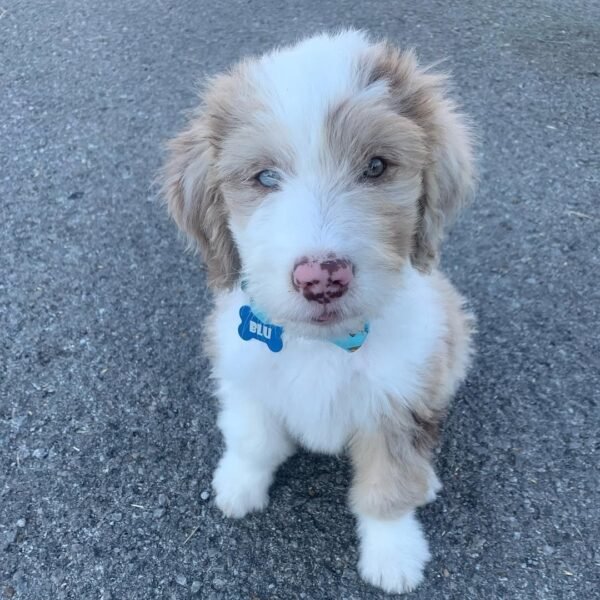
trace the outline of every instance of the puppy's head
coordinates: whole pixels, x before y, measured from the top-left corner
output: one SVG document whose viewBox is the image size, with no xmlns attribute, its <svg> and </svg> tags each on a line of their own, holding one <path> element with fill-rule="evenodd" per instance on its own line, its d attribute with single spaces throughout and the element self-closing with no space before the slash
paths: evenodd
<svg viewBox="0 0 600 600">
<path fill-rule="evenodd" d="M 402 281 L 401 272 L 408 263 L 425 272 L 435 264 L 444 227 L 471 192 L 473 176 L 469 133 L 444 91 L 444 78 L 420 70 L 412 53 L 401 53 L 386 43 L 372 44 L 362 32 L 348 31 L 334 36 L 322 35 L 239 65 L 208 83 L 200 110 L 181 134 L 170 143 L 171 155 L 166 167 L 165 190 L 171 214 L 182 229 L 197 242 L 207 265 L 210 286 L 225 289 L 244 279 L 256 304 L 272 321 L 315 333 L 375 317 Z"/>
</svg>

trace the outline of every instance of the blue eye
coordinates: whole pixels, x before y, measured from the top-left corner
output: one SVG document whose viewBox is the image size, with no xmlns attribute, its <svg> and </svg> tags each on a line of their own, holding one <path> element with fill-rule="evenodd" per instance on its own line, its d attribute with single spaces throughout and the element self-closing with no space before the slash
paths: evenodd
<svg viewBox="0 0 600 600">
<path fill-rule="evenodd" d="M 385 170 L 387 166 L 386 162 L 383 158 L 379 157 L 374 157 L 370 159 L 370 160 L 365 170 L 362 174 L 363 178 L 376 178 L 382 175 Z"/>
<path fill-rule="evenodd" d="M 269 188 L 274 188 L 278 186 L 281 180 L 280 174 L 273 170 L 268 169 L 260 172 L 255 176 L 256 180 L 264 187 Z"/>
</svg>

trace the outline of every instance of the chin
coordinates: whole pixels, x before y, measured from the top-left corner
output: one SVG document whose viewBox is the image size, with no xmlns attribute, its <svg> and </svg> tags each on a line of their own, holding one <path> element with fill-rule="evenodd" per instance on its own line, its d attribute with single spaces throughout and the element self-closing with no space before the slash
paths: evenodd
<svg viewBox="0 0 600 600">
<path fill-rule="evenodd" d="M 201 106 L 171 145 L 162 180 L 169 213 L 201 254 L 216 304 L 205 331 L 220 410 L 218 421 L 226 446 L 213 478 L 216 503 L 226 517 L 240 518 L 253 511 L 268 510 L 269 488 L 278 467 L 300 446 L 317 452 L 348 453 L 354 471 L 348 501 L 357 522 L 360 558 L 357 567 L 364 580 L 389 592 L 408 592 L 421 582 L 430 551 L 414 511 L 434 498 L 441 485 L 432 463 L 439 428 L 449 403 L 467 373 L 472 351 L 473 317 L 460 294 L 437 268 L 444 232 L 472 195 L 474 176 L 470 129 L 446 92 L 446 77 L 420 67 L 415 56 L 357 30 L 320 35 L 241 63 L 206 82 Z"/>
</svg>

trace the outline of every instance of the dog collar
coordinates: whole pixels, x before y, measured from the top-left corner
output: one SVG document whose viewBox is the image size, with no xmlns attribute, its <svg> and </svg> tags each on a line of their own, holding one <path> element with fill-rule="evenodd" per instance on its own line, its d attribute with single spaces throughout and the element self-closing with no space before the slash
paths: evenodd
<svg viewBox="0 0 600 600">
<path fill-rule="evenodd" d="M 239 314 L 241 321 L 238 327 L 238 333 L 241 339 L 248 341 L 254 339 L 267 345 L 270 351 L 275 352 L 281 351 L 283 347 L 283 336 L 284 330 L 282 326 L 276 325 L 269 322 L 267 316 L 255 309 L 251 303 L 240 306 Z M 355 352 L 363 345 L 369 332 L 369 324 L 366 322 L 362 329 L 358 331 L 349 333 L 345 336 L 337 338 L 332 338 L 327 341 L 348 352 Z M 245 282 L 242 282 L 242 289 L 245 290 Z"/>
</svg>

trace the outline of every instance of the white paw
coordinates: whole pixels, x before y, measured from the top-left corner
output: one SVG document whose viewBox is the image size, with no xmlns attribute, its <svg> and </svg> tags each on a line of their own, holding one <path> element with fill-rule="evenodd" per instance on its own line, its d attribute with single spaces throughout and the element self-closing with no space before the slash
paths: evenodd
<svg viewBox="0 0 600 600">
<path fill-rule="evenodd" d="M 358 529 L 361 542 L 359 565 L 359 572 L 365 581 L 390 593 L 403 593 L 411 591 L 417 587 L 423 579 L 423 570 L 430 557 L 427 542 L 414 515 L 411 513 L 399 519 L 386 521 L 363 516 L 358 517 Z"/>
<path fill-rule="evenodd" d="M 258 469 L 253 465 L 236 457 L 226 454 L 221 460 L 214 474 L 213 481 L 213 487 L 216 493 L 215 503 L 227 517 L 241 518 L 250 512 L 264 509 L 268 503 L 268 489 L 271 483 L 272 475 L 270 470 Z"/>
</svg>

